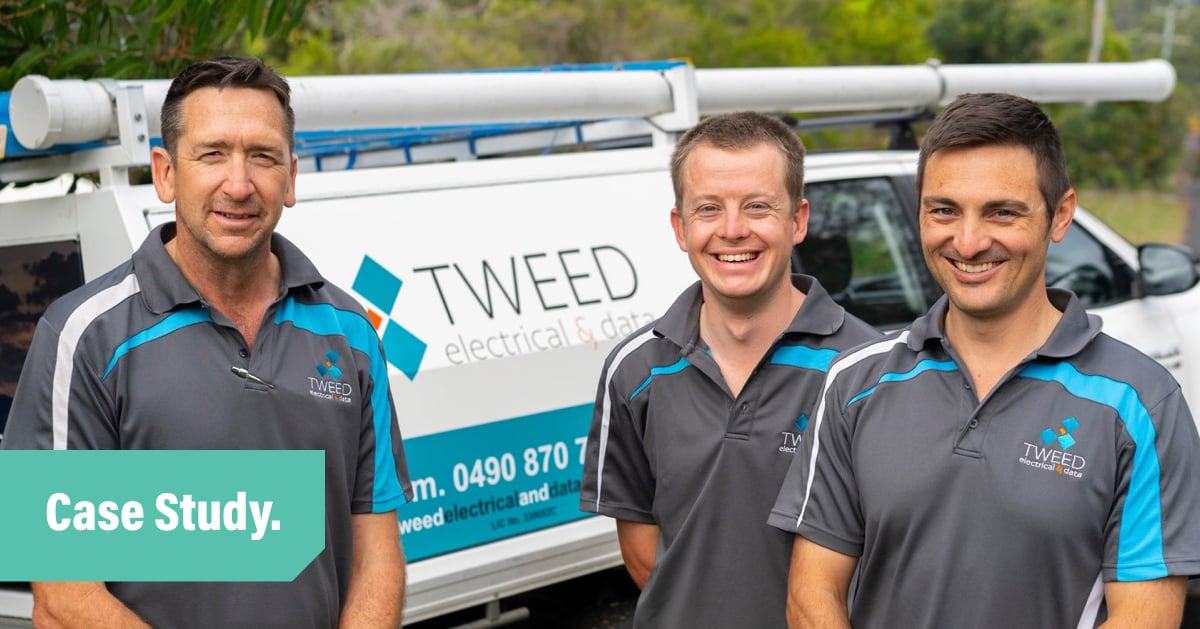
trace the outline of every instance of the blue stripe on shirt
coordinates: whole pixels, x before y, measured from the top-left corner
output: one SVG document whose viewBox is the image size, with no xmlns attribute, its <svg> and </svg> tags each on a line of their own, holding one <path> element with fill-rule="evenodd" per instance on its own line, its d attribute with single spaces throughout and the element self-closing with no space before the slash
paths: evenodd
<svg viewBox="0 0 1200 629">
<path fill-rule="evenodd" d="M 655 376 L 673 374 L 681 371 L 691 364 L 685 358 L 681 358 L 676 363 L 666 366 L 652 368 L 649 375 L 644 382 L 633 391 L 629 398 L 631 400 L 639 394 L 644 389 L 649 386 L 650 382 Z"/>
<path fill-rule="evenodd" d="M 107 378 L 121 358 L 133 349 L 141 345 L 161 338 L 185 327 L 199 323 L 212 322 L 211 316 L 207 310 L 199 306 L 195 306 L 190 308 L 174 312 L 152 326 L 135 334 L 119 345 L 115 350 L 103 374 L 102 379 Z"/>
<path fill-rule="evenodd" d="M 1160 467 L 1156 445 L 1156 429 L 1148 411 L 1131 385 L 1104 376 L 1082 374 L 1071 364 L 1063 362 L 1051 365 L 1031 364 L 1023 368 L 1018 376 L 1059 383 L 1071 394 L 1109 407 L 1115 410 L 1135 444 L 1135 449 L 1129 487 L 1123 504 L 1118 542 L 1117 581 L 1149 580 L 1169 576 L 1163 554 L 1162 521 L 1160 486 Z"/>
<path fill-rule="evenodd" d="M 373 503 L 374 513 L 390 511 L 405 503 L 404 494 L 397 477 L 396 463 L 391 442 L 391 423 L 392 411 L 388 394 L 389 383 L 386 364 L 383 359 L 377 333 L 367 320 L 355 312 L 338 309 L 328 304 L 300 304 L 289 295 L 276 313 L 275 325 L 290 321 L 298 328 L 323 336 L 343 336 L 351 347 L 369 358 L 369 371 L 373 386 L 371 398 L 375 436 Z"/>
<path fill-rule="evenodd" d="M 937 361 L 926 359 L 919 362 L 910 370 L 902 373 L 890 372 L 881 376 L 877 384 L 851 398 L 846 405 L 848 407 L 858 401 L 872 394 L 880 384 L 891 382 L 899 382 L 909 380 L 927 371 L 940 371 L 944 372 L 957 370 L 956 364 L 952 361 Z"/>
<path fill-rule="evenodd" d="M 828 372 L 829 366 L 838 353 L 835 349 L 820 349 L 797 345 L 779 347 L 772 355 L 770 360 L 771 364 L 785 365 L 816 370 L 824 373 Z"/>
</svg>

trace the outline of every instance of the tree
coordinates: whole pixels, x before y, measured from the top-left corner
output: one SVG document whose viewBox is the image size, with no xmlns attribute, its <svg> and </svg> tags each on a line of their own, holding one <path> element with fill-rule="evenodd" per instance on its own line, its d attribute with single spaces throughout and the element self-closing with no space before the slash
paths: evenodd
<svg viewBox="0 0 1200 629">
<path fill-rule="evenodd" d="M 1041 58 L 1041 43 L 1044 34 L 1040 23 L 1032 21 L 1016 0 L 952 0 L 944 4 L 927 28 L 926 37 L 943 62 L 957 64 L 986 63 L 1014 63 L 1035 61 Z"/>
<path fill-rule="evenodd" d="M 310 0 L 251 0 L 230 3 L 222 0 L 172 0 L 163 3 L 152 0 L 36 0 L 32 2 L 0 0 L 0 91 L 10 90 L 17 79 L 27 74 L 41 74 L 54 78 L 155 78 L 172 76 L 195 60 L 240 51 L 245 39 L 290 31 L 301 19 Z"/>
</svg>

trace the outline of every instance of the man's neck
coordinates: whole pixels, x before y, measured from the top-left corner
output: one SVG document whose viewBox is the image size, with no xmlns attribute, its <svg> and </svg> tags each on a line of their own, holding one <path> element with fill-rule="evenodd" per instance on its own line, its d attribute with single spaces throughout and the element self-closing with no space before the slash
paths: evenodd
<svg viewBox="0 0 1200 629">
<path fill-rule="evenodd" d="M 945 332 L 948 343 L 965 363 L 975 383 L 977 395 L 982 400 L 1004 375 L 1045 344 L 1063 314 L 1046 298 L 1033 301 L 1025 308 L 994 319 L 972 317 L 950 306 L 945 317 Z"/>
<path fill-rule="evenodd" d="M 805 299 L 805 295 L 789 283 L 784 293 L 773 296 L 766 305 L 756 309 L 732 309 L 719 300 L 706 300 L 701 309 L 699 325 L 701 337 L 707 345 L 719 367 L 732 394 L 736 398 L 752 372 L 773 343 L 789 326 Z"/>
<path fill-rule="evenodd" d="M 173 240 L 165 244 L 168 253 L 176 263 L 184 277 L 209 306 L 228 317 L 243 336 L 248 346 L 253 347 L 257 332 L 267 309 L 279 296 L 282 272 L 279 258 L 268 249 L 249 257 L 236 260 L 215 259 L 210 256 L 197 255 L 177 246 L 177 241 Z"/>
</svg>

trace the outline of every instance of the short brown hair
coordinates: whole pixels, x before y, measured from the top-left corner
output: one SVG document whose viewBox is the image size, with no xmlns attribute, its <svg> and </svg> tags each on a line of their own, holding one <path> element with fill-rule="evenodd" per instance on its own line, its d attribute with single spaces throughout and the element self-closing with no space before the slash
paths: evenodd
<svg viewBox="0 0 1200 629">
<path fill-rule="evenodd" d="M 1038 185 L 1051 217 L 1071 185 L 1066 169 L 1065 155 L 1059 134 L 1049 118 L 1035 102 L 1019 96 L 1001 93 L 975 93 L 960 95 L 937 116 L 928 128 L 920 149 L 916 183 L 918 198 L 922 191 L 925 166 L 930 156 L 942 149 L 1003 145 L 1025 147 L 1034 155 L 1038 173 Z"/>
<path fill-rule="evenodd" d="M 290 151 L 294 149 L 295 114 L 290 104 L 290 87 L 285 79 L 259 59 L 251 59 L 228 56 L 224 56 L 191 64 L 172 80 L 163 104 L 161 114 L 161 133 L 163 146 L 174 159 L 178 139 L 183 131 L 182 104 L 186 97 L 196 90 L 208 87 L 226 88 L 233 87 L 256 89 L 268 91 L 276 97 L 285 114 L 285 131 Z"/>
<path fill-rule="evenodd" d="M 778 147 L 785 158 L 785 186 L 790 197 L 791 206 L 790 210 L 793 214 L 804 195 L 804 165 L 805 147 L 793 131 L 780 120 L 755 112 L 744 111 L 717 115 L 707 118 L 687 131 L 676 145 L 671 160 L 671 175 L 674 188 L 676 209 L 681 207 L 683 195 L 683 169 L 693 149 L 699 144 L 706 143 L 723 150 L 735 150 L 746 149 L 764 143 Z"/>
</svg>

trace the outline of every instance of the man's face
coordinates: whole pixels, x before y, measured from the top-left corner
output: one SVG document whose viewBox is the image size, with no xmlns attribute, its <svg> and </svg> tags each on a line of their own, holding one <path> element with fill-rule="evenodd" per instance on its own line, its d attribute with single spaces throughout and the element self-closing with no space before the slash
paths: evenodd
<svg viewBox="0 0 1200 629">
<path fill-rule="evenodd" d="M 156 148 L 152 157 L 155 187 L 162 202 L 175 202 L 178 226 L 174 249 L 185 260 L 204 260 L 212 264 L 244 263 L 253 265 L 269 255 L 269 239 L 285 208 L 295 205 L 294 188 L 298 162 L 289 149 L 283 109 L 274 95 L 264 90 L 244 88 L 202 88 L 186 96 L 181 108 L 183 125 L 173 161 L 163 148 Z"/>
<path fill-rule="evenodd" d="M 1047 250 L 1051 241 L 1060 242 L 1069 227 L 1075 206 L 1074 190 L 1067 192 L 1050 218 L 1040 193 L 1035 158 L 1029 150 L 1018 145 L 941 149 L 927 159 L 920 203 L 920 231 L 925 260 L 935 278 L 949 296 L 952 317 L 961 314 L 972 320 L 997 320 L 1032 312 L 1039 301 L 1045 301 L 1044 275 Z"/>
<path fill-rule="evenodd" d="M 785 160 L 780 149 L 765 143 L 737 151 L 722 150 L 705 142 L 694 147 L 683 168 L 682 207 L 672 209 L 671 218 L 678 245 L 686 254 L 702 282 L 706 301 L 718 300 L 741 310 L 761 307 L 790 291 L 789 271 L 792 247 L 804 239 L 808 216 L 808 203 L 802 199 L 797 205 L 789 197 L 785 184 Z"/>
</svg>

